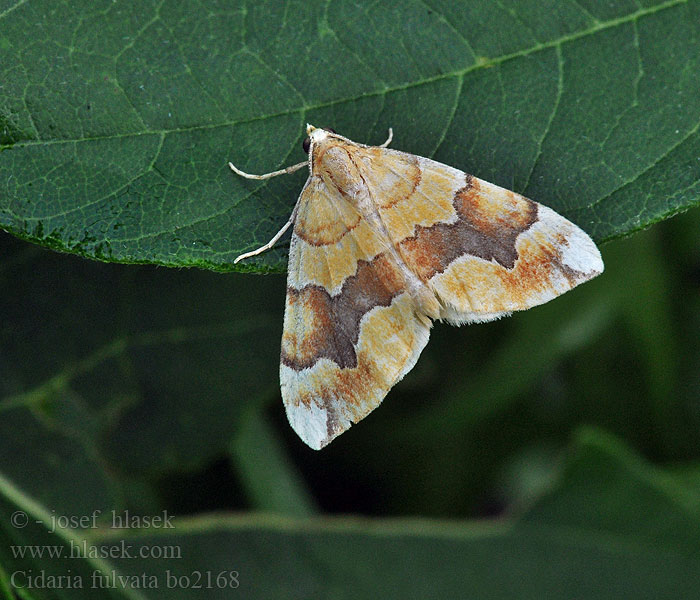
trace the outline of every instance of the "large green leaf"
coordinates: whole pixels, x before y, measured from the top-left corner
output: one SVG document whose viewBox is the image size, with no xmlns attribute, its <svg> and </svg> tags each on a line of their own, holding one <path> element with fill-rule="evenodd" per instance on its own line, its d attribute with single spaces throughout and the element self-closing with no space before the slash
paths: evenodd
<svg viewBox="0 0 700 600">
<path fill-rule="evenodd" d="M 700 4 L 697 0 L 643 1 L 417 1 L 394 3 L 321 2 L 191 3 L 32 0 L 13 2 L 0 3 L 0 226 L 19 236 L 61 250 L 110 261 L 141 262 L 230 270 L 234 256 L 267 241 L 286 219 L 304 180 L 303 172 L 261 184 L 239 179 L 227 170 L 228 159 L 249 171 L 268 171 L 303 159 L 300 143 L 306 121 L 329 126 L 360 142 L 379 143 L 392 125 L 396 148 L 435 158 L 531 196 L 569 216 L 600 241 L 629 233 L 699 202 L 700 169 Z M 256 270 L 284 270 L 284 247 L 239 267 Z"/>
<path fill-rule="evenodd" d="M 236 592 L 247 598 L 588 598 L 693 598 L 700 589 L 700 513 L 697 506 L 697 491 L 639 459 L 617 441 L 597 430 L 581 430 L 553 487 L 520 516 L 497 522 L 473 522 L 331 518 L 319 519 L 286 519 L 257 515 L 214 515 L 158 522 L 169 527 L 115 529 L 111 512 L 100 516 L 101 529 L 74 530 L 62 528 L 49 535 L 36 521 L 52 524 L 50 511 L 0 480 L 0 552 L 5 556 L 8 578 L 15 574 L 15 583 L 27 584 L 27 573 L 70 574 L 87 588 L 97 582 L 104 587 L 84 590 L 22 590 L 32 598 L 230 598 Z M 30 559 L 30 549 L 77 547 L 105 553 L 106 559 Z M 28 520 L 28 528 L 8 526 L 17 510 Z"/>
</svg>

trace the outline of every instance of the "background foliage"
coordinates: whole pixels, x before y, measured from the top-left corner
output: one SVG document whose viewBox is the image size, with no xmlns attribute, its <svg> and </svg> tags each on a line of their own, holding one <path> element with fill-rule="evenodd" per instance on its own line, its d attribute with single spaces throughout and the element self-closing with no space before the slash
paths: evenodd
<svg viewBox="0 0 700 600">
<path fill-rule="evenodd" d="M 0 369 L 0 593 L 11 599 L 11 576 L 18 571 L 81 575 L 87 588 L 93 572 L 156 576 L 157 590 L 117 584 L 111 589 L 23 589 L 25 598 L 230 597 L 231 589 L 166 588 L 167 576 L 236 570 L 244 597 L 632 597 L 691 597 L 700 591 L 700 453 L 697 440 L 700 427 L 700 218 L 696 210 L 627 239 L 603 245 L 606 274 L 557 301 L 497 323 L 459 329 L 438 325 L 418 365 L 374 414 L 321 452 L 307 450 L 288 428 L 279 400 L 277 369 L 284 289 L 283 277 L 212 273 L 231 270 L 234 256 L 267 240 L 286 219 L 304 180 L 303 173 L 263 183 L 238 180 L 227 171 L 227 159 L 254 173 L 300 161 L 304 122 L 330 126 L 358 141 L 378 144 L 393 125 L 396 148 L 435 158 L 535 198 L 575 220 L 600 242 L 620 237 L 699 203 L 700 2 L 556 2 L 256 3 L 0 2 L 0 225 L 15 236 L 1 236 Z M 181 548 L 181 559 L 16 557 L 21 544 L 75 545 L 84 540 L 97 549 L 120 545 Z M 110 510 L 176 515 L 174 529 L 110 529 Z M 102 510 L 101 529 L 47 531 L 52 515 L 88 515 Z M 283 272 L 286 250 L 284 245 L 240 268 L 260 272 Z M 16 238 L 103 261 L 208 267 L 209 271 L 106 264 L 51 252 Z M 27 527 L 12 527 L 11 515 L 19 509 L 30 517 Z"/>
</svg>

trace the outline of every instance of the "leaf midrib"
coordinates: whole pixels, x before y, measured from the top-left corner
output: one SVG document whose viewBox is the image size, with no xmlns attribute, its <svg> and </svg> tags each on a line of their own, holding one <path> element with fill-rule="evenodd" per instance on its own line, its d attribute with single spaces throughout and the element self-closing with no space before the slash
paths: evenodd
<svg viewBox="0 0 700 600">
<path fill-rule="evenodd" d="M 67 139 L 45 140 L 31 140 L 4 145 L 0 145 L 0 151 L 4 149 L 40 145 L 48 145 L 85 142 L 138 137 L 142 135 L 160 135 L 210 130 L 269 119 L 331 107 L 336 105 L 385 95 L 456 77 L 463 77 L 467 74 L 480 69 L 489 68 L 511 60 L 527 56 L 543 50 L 554 48 L 616 26 L 636 21 L 642 17 L 687 3 L 688 0 L 669 0 L 661 4 L 640 10 L 625 16 L 598 22 L 590 28 L 562 36 L 556 39 L 534 45 L 516 52 L 486 59 L 482 58 L 475 63 L 465 68 L 446 72 L 397 85 L 387 86 L 380 90 L 318 103 L 305 105 L 295 108 L 253 117 L 221 122 L 166 129 L 153 129 L 108 135 Z"/>
</svg>

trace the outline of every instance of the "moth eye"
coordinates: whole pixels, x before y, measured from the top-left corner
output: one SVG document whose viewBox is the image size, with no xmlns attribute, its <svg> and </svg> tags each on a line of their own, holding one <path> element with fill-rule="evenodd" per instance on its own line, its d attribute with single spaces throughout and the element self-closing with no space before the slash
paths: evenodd
<svg viewBox="0 0 700 600">
<path fill-rule="evenodd" d="M 338 133 L 333 129 L 328 127 L 324 127 L 323 129 L 328 132 L 335 134 Z"/>
</svg>

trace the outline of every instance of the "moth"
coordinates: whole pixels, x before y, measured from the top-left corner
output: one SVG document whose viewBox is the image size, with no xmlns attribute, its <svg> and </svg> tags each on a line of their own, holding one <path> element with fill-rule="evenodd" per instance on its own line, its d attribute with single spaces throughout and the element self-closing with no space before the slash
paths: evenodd
<svg viewBox="0 0 700 600">
<path fill-rule="evenodd" d="M 265 175 L 250 175 L 229 164 L 232 170 L 245 178 L 264 179 L 295 171 L 308 165 L 309 176 L 287 223 L 266 245 L 236 257 L 236 262 L 270 249 L 292 224 L 280 368 L 281 392 L 289 422 L 301 439 L 313 449 L 321 449 L 379 405 L 390 389 L 412 369 L 427 342 L 434 319 L 459 324 L 490 321 L 541 304 L 602 273 L 604 266 L 596 245 L 584 231 L 554 211 L 520 195 L 433 160 L 387 148 L 393 134 L 380 146 L 361 145 L 330 130 L 308 125 L 304 146 L 309 160 Z"/>
</svg>

